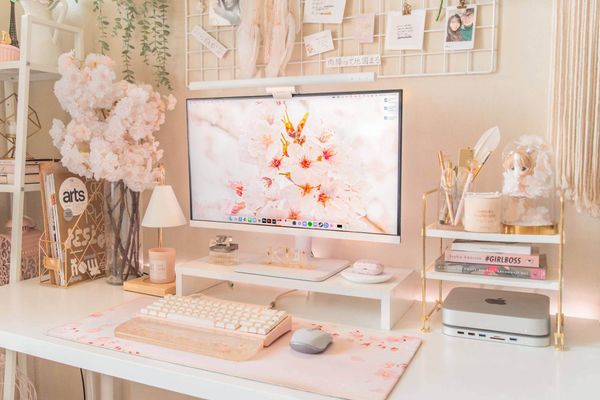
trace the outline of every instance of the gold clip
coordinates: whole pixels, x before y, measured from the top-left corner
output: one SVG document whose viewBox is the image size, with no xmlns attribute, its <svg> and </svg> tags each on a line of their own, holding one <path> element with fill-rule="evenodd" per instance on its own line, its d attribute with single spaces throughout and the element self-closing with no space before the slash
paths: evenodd
<svg viewBox="0 0 600 400">
<path fill-rule="evenodd" d="M 411 15 L 412 7 L 408 1 L 404 1 L 403 3 L 402 12 L 403 15 Z"/>
<path fill-rule="evenodd" d="M 466 9 L 467 7 L 466 0 L 459 0 L 459 6 L 458 4 L 457 9 Z"/>
<path fill-rule="evenodd" d="M 9 33 L 5 31 L 1 31 L 1 33 L 0 44 L 4 44 L 9 45 L 12 43 Z"/>
</svg>

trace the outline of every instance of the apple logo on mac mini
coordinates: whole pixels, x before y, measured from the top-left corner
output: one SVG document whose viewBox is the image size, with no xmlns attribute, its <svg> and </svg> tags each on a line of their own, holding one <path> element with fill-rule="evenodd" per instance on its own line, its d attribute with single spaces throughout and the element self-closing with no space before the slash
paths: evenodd
<svg viewBox="0 0 600 400">
<path fill-rule="evenodd" d="M 506 300 L 503 298 L 487 298 L 486 297 L 485 302 L 489 304 L 500 305 L 506 305 Z"/>
</svg>

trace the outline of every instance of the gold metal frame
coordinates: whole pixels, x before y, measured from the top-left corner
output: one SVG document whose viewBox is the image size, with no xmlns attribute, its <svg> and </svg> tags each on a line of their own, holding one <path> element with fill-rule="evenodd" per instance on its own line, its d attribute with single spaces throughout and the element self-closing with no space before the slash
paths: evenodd
<svg viewBox="0 0 600 400">
<path fill-rule="evenodd" d="M 62 261 L 58 258 L 52 257 L 51 249 L 58 243 L 56 241 L 50 240 L 45 230 L 39 240 L 38 252 L 39 262 L 39 275 L 40 283 L 43 284 L 58 287 L 67 287 L 73 284 L 87 280 L 102 278 L 106 276 L 107 262 L 107 254 L 106 250 L 102 253 L 97 261 L 99 269 L 99 273 L 94 275 L 88 270 L 78 273 L 84 278 L 76 280 L 72 278 L 77 275 L 67 273 L 71 267 L 66 263 L 70 260 L 75 260 L 75 265 L 79 265 L 84 262 L 85 257 L 91 245 L 91 241 L 87 243 L 84 249 L 74 252 L 68 243 L 70 243 L 72 236 L 77 229 L 79 225 L 90 220 L 94 220 L 98 226 L 104 226 L 104 215 L 103 211 L 96 216 L 90 214 L 90 208 L 89 204 L 97 198 L 103 199 L 103 193 L 104 187 L 102 182 L 92 182 L 92 189 L 89 194 L 89 201 L 88 206 L 83 213 L 78 216 L 70 230 L 68 236 L 60 244 L 61 251 L 64 256 Z M 60 276 L 69 278 L 64 280 L 64 284 L 60 284 Z M 98 241 L 105 241 L 104 231 Z M 47 218 L 45 210 L 43 218 Z M 98 246 L 102 248 L 105 246 Z"/>
<path fill-rule="evenodd" d="M 438 193 L 439 189 L 433 189 L 423 193 L 422 198 L 422 226 L 421 230 L 422 242 L 422 269 L 421 273 L 422 293 L 422 314 L 421 319 L 422 323 L 421 332 L 430 332 L 431 328 L 429 323 L 432 316 L 435 312 L 440 310 L 443 299 L 442 287 L 442 280 L 438 280 L 438 296 L 432 308 L 427 308 L 427 239 L 427 209 L 428 199 L 433 193 Z M 564 245 L 565 241 L 564 236 L 564 193 L 561 191 L 559 196 L 560 200 L 560 212 L 557 232 L 560 236 L 558 247 L 558 285 L 559 283 L 557 306 L 557 312 L 555 318 L 554 345 L 556 350 L 561 351 L 565 349 L 564 321 L 563 306 L 564 274 Z M 440 237 L 439 252 L 441 256 L 443 253 L 443 238 Z"/>
</svg>

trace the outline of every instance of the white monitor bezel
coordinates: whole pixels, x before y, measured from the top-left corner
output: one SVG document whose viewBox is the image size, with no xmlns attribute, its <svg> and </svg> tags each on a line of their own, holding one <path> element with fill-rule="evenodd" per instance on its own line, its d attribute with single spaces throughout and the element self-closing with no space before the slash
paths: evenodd
<svg viewBox="0 0 600 400">
<path fill-rule="evenodd" d="M 305 228 L 293 228 L 276 225 L 259 225 L 229 222 L 198 221 L 190 219 L 189 226 L 197 228 L 206 228 L 220 230 L 231 230 L 271 234 L 282 234 L 298 236 L 307 236 L 317 238 L 324 238 L 346 240 L 352 240 L 382 243 L 399 244 L 401 236 L 397 235 L 352 232 L 344 231 L 334 231 Z"/>
<path fill-rule="evenodd" d="M 186 117 L 188 149 L 188 179 L 190 220 L 189 227 L 223 230 L 230 230 L 271 234 L 284 234 L 298 236 L 305 236 L 317 238 L 323 238 L 364 241 L 382 243 L 399 244 L 401 240 L 401 213 L 402 159 L 402 142 L 403 132 L 402 125 L 403 91 L 399 89 L 390 89 L 387 90 L 307 93 L 297 94 L 292 97 L 344 95 L 360 94 L 397 93 L 399 97 L 398 115 L 399 119 L 398 164 L 399 168 L 398 175 L 398 193 L 397 234 L 389 234 L 358 232 L 324 230 L 312 228 L 298 228 L 275 225 L 263 225 L 233 222 L 224 222 L 193 219 L 191 173 L 190 167 L 189 134 L 189 116 L 188 109 L 190 101 L 203 100 L 226 100 L 260 98 L 269 98 L 269 95 L 255 96 L 210 97 L 202 98 L 198 97 L 186 99 Z"/>
</svg>

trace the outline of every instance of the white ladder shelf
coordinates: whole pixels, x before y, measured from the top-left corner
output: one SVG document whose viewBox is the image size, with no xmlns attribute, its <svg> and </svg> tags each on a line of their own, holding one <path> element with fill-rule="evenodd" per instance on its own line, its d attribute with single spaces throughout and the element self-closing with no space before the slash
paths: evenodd
<svg viewBox="0 0 600 400">
<path fill-rule="evenodd" d="M 25 171 L 27 136 L 30 83 L 37 80 L 53 80 L 59 77 L 57 63 L 53 65 L 36 64 L 31 62 L 32 46 L 32 29 L 34 25 L 44 26 L 72 34 L 74 38 L 74 48 L 76 56 L 82 58 L 84 50 L 83 30 L 80 28 L 24 14 L 21 19 L 20 61 L 0 63 L 0 80 L 18 82 L 18 92 L 15 152 L 15 177 L 14 184 L 6 184 L 0 185 L 0 193 L 10 193 L 12 197 L 12 217 L 11 250 L 9 284 L 15 284 L 21 280 L 22 225 L 24 209 L 24 192 L 39 191 L 40 185 L 25 184 Z"/>
</svg>

